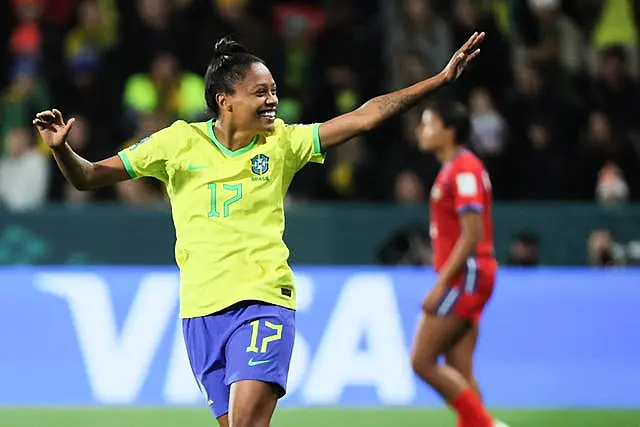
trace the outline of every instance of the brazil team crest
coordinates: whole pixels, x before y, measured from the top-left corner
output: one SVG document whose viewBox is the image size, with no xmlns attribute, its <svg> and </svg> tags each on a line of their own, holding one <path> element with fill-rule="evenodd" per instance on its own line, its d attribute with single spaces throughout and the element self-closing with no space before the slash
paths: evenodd
<svg viewBox="0 0 640 427">
<path fill-rule="evenodd" d="M 269 166 L 269 157 L 263 154 L 258 154 L 251 159 L 251 171 L 256 175 L 261 176 L 268 172 Z"/>
</svg>

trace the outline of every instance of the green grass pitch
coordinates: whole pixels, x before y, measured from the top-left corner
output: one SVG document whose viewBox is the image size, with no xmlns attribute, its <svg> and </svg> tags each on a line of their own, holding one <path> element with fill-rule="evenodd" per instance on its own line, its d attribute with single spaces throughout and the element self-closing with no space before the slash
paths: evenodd
<svg viewBox="0 0 640 427">
<path fill-rule="evenodd" d="M 218 426 L 207 409 L 124 408 L 84 409 L 50 408 L 1 408 L 0 413 L 0 427 L 139 427 Z M 284 409 L 278 410 L 272 427 L 430 427 L 451 427 L 455 425 L 453 416 L 446 410 L 382 409 L 351 410 L 343 409 Z M 556 410 L 497 410 L 492 412 L 513 427 L 640 427 L 640 411 Z"/>
</svg>

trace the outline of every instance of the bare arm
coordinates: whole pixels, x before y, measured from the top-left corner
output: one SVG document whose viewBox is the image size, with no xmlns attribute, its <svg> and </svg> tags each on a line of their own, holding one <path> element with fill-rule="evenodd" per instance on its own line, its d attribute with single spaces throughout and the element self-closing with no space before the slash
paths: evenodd
<svg viewBox="0 0 640 427">
<path fill-rule="evenodd" d="M 319 131 L 321 147 L 323 151 L 343 143 L 361 133 L 369 131 L 378 126 L 388 119 L 409 109 L 425 99 L 429 95 L 446 84 L 455 80 L 462 72 L 468 63 L 480 52 L 478 47 L 484 37 L 484 33 L 475 32 L 470 38 L 454 55 L 444 70 L 437 75 L 406 88 L 374 98 L 352 112 L 337 117 L 320 125 Z"/>
<path fill-rule="evenodd" d="M 123 181 L 130 179 L 130 177 L 123 165 L 122 160 L 117 156 L 113 156 L 98 162 L 93 163 L 83 158 L 73 151 L 69 145 L 66 143 L 61 146 L 52 149 L 54 157 L 61 171 L 65 177 L 73 186 L 79 190 L 89 190 Z"/>
<path fill-rule="evenodd" d="M 460 216 L 461 233 L 452 252 L 440 271 L 438 279 L 438 283 L 446 284 L 450 282 L 462 269 L 465 265 L 468 258 L 483 238 L 483 223 L 482 214 L 478 212 L 466 212 Z"/>
<path fill-rule="evenodd" d="M 45 143 L 51 148 L 54 157 L 65 178 L 78 190 L 88 190 L 130 179 L 128 174 L 121 160 L 117 155 L 95 163 L 89 162 L 74 152 L 66 141 L 74 122 L 72 118 L 65 124 L 61 112 L 55 109 L 50 111 L 45 111 L 37 114 L 33 122 L 36 126 Z"/>
<path fill-rule="evenodd" d="M 418 103 L 428 95 L 446 84 L 446 80 L 441 73 L 433 77 L 403 89 L 381 96 L 372 99 L 357 109 L 321 124 L 319 130 L 322 151 L 345 142 L 361 133 L 369 131 L 378 126 L 388 119 L 395 115 L 406 111 Z"/>
</svg>

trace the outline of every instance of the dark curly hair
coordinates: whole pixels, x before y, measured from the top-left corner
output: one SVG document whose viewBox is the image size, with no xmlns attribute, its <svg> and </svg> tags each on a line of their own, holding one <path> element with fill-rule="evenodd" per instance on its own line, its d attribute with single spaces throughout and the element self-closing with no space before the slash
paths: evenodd
<svg viewBox="0 0 640 427">
<path fill-rule="evenodd" d="M 205 98 L 207 106 L 211 112 L 216 118 L 219 114 L 219 106 L 216 100 L 216 94 L 223 93 L 233 94 L 235 84 L 243 79 L 248 68 L 255 63 L 265 63 L 263 60 L 247 52 L 243 46 L 229 37 L 224 37 L 215 44 L 214 54 L 205 74 Z"/>
</svg>

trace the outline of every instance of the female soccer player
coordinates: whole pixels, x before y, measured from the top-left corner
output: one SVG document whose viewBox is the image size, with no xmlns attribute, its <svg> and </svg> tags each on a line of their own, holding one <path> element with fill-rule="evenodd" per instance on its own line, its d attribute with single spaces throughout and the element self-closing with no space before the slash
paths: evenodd
<svg viewBox="0 0 640 427">
<path fill-rule="evenodd" d="M 415 338 L 412 359 L 413 370 L 436 391 L 458 412 L 458 427 L 489 427 L 506 425 L 492 419 L 483 406 L 477 384 L 472 371 L 472 361 L 478 335 L 478 324 L 483 310 L 492 294 L 497 267 L 494 252 L 491 211 L 492 207 L 492 195 L 490 179 L 481 161 L 474 155 L 462 147 L 469 137 L 470 121 L 465 107 L 457 103 L 437 102 L 424 111 L 418 132 L 420 149 L 433 153 L 443 165 L 431 191 L 430 233 L 434 250 L 434 266 L 438 276 L 437 282 L 426 298 L 423 305 L 424 314 Z M 438 357 L 445 355 L 445 364 L 438 364 Z"/>
<path fill-rule="evenodd" d="M 175 256 L 180 272 L 180 314 L 188 356 L 195 378 L 220 425 L 236 427 L 265 427 L 269 424 L 278 399 L 284 395 L 295 333 L 295 292 L 293 276 L 287 261 L 289 252 L 282 239 L 284 226 L 283 200 L 294 174 L 310 161 L 322 163 L 327 150 L 377 126 L 387 119 L 412 107 L 433 91 L 456 79 L 478 52 L 484 33 L 474 33 L 439 74 L 412 86 L 371 100 L 356 110 L 321 124 L 290 126 L 275 118 L 277 105 L 276 84 L 266 64 L 229 39 L 219 40 L 205 77 L 205 100 L 215 119 L 201 123 L 179 121 L 107 159 L 92 164 L 74 153 L 66 141 L 75 119 L 65 121 L 61 112 L 55 109 L 37 114 L 34 123 L 51 150 L 63 174 L 78 189 L 85 190 L 143 176 L 155 177 L 165 183 L 171 202 L 176 235 Z"/>
</svg>

